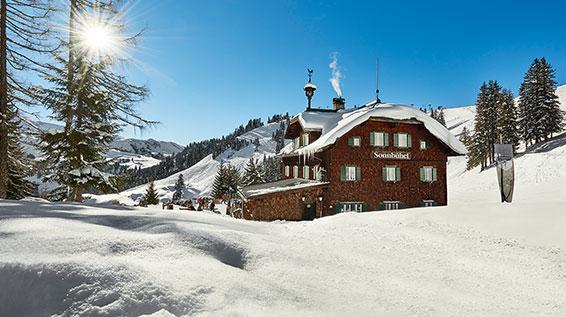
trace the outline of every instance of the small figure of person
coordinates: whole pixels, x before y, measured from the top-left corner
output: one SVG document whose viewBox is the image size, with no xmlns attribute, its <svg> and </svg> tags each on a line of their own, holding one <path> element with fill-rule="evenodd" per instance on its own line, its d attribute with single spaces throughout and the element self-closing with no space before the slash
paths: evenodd
<svg viewBox="0 0 566 317">
<path fill-rule="evenodd" d="M 214 212 L 215 210 L 215 204 L 213 200 L 210 204 L 209 209 L 209 210 Z"/>
</svg>

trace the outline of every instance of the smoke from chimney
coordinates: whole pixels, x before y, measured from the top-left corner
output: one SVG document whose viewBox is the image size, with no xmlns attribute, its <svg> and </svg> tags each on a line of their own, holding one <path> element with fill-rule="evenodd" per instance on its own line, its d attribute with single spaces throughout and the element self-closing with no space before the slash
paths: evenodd
<svg viewBox="0 0 566 317">
<path fill-rule="evenodd" d="M 330 81 L 334 90 L 338 96 L 338 97 L 342 97 L 342 93 L 340 85 L 340 81 L 342 77 L 341 72 L 338 66 L 338 54 L 339 53 L 335 52 L 331 54 L 332 61 L 329 65 L 329 67 L 332 71 L 332 76 L 330 79 Z"/>
</svg>

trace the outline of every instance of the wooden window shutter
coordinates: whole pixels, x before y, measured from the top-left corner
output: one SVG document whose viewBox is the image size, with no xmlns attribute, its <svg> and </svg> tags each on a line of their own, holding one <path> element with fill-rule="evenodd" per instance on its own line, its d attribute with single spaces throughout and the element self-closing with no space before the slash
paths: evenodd
<svg viewBox="0 0 566 317">
<path fill-rule="evenodd" d="M 432 170 L 432 177 L 433 181 L 437 181 L 437 168 L 433 167 Z"/>
<path fill-rule="evenodd" d="M 353 137 L 350 137 L 348 140 L 348 144 L 349 146 L 353 146 L 354 145 L 354 141 Z"/>
<path fill-rule="evenodd" d="M 375 146 L 375 132 L 370 132 L 370 144 L 371 146 Z"/>
<path fill-rule="evenodd" d="M 346 179 L 346 166 L 341 166 L 340 175 L 341 173 L 340 177 L 341 181 L 345 181 Z"/>
<path fill-rule="evenodd" d="M 400 167 L 395 167 L 395 171 L 396 181 L 400 181 L 401 174 L 400 173 Z"/>
<path fill-rule="evenodd" d="M 407 134 L 407 145 L 409 148 L 412 147 L 412 138 L 410 134 Z"/>
<path fill-rule="evenodd" d="M 356 175 L 356 181 L 362 180 L 361 179 L 361 168 L 357 166 L 355 167 Z"/>
<path fill-rule="evenodd" d="M 395 133 L 394 136 L 393 141 L 393 145 L 396 147 L 398 147 L 398 133 Z"/>
<path fill-rule="evenodd" d="M 384 146 L 389 146 L 389 133 L 383 132 Z"/>
<path fill-rule="evenodd" d="M 424 167 L 420 167 L 419 169 L 420 179 L 421 181 L 425 181 L 425 177 L 424 173 L 425 175 Z"/>
<path fill-rule="evenodd" d="M 387 169 L 385 165 L 382 169 L 382 177 L 383 181 L 387 181 Z"/>
</svg>

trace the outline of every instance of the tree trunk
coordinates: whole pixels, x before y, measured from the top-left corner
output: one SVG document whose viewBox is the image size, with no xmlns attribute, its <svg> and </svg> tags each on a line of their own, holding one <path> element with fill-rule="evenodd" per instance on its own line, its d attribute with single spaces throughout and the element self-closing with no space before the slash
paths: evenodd
<svg viewBox="0 0 566 317">
<path fill-rule="evenodd" d="M 7 0 L 0 0 L 0 199 L 5 199 L 7 196 L 7 189 L 9 180 L 8 171 L 8 127 L 7 123 L 8 117 L 8 91 L 7 60 L 7 40 L 6 36 L 7 16 Z"/>
<path fill-rule="evenodd" d="M 76 48 L 75 37 L 75 16 L 77 8 L 77 0 L 70 0 L 69 28 L 68 36 L 69 46 L 67 72 L 67 89 L 66 112 L 66 118 L 64 131 L 67 136 L 71 128 L 72 121 L 74 114 L 72 103 L 73 101 L 73 91 L 74 69 L 74 53 Z"/>
</svg>

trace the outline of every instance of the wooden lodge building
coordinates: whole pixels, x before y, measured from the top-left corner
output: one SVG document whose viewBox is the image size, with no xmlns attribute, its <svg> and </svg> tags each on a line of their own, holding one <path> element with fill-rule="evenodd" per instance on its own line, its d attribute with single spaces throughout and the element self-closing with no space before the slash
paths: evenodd
<svg viewBox="0 0 566 317">
<path fill-rule="evenodd" d="M 446 173 L 448 156 L 465 154 L 465 147 L 441 124 L 425 113 L 411 106 L 380 103 L 379 99 L 356 109 L 345 109 L 344 98 L 334 98 L 333 109 L 311 109 L 309 97 L 309 107 L 290 121 L 285 137 L 293 142 L 281 150 L 284 180 L 243 188 L 240 193 L 244 201 L 244 218 L 252 220 L 307 220 L 339 213 L 447 205 L 447 180 Z"/>
</svg>

